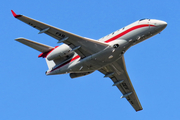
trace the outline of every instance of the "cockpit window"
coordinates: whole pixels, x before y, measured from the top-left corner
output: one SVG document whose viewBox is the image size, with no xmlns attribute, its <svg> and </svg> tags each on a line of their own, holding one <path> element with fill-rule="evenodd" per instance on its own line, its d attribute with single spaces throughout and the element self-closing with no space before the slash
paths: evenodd
<svg viewBox="0 0 180 120">
<path fill-rule="evenodd" d="M 147 18 L 142 18 L 144 19 L 140 19 L 139 21 L 147 20 Z"/>
</svg>

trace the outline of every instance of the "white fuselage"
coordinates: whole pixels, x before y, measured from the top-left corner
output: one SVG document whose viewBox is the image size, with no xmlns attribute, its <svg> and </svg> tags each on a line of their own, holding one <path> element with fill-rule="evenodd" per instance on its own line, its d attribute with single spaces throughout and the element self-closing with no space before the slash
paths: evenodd
<svg viewBox="0 0 180 120">
<path fill-rule="evenodd" d="M 132 46 L 155 35 L 160 32 L 166 27 L 167 23 L 163 21 L 152 19 L 142 19 L 131 24 L 108 35 L 98 40 L 101 42 L 108 44 L 108 47 L 101 51 L 91 55 L 82 59 L 81 60 L 80 56 L 75 53 L 74 53 L 73 57 L 57 65 L 50 70 L 49 70 L 45 73 L 48 75 L 60 74 L 69 73 L 75 73 L 92 72 L 101 68 L 119 59 L 125 52 L 128 49 Z"/>
</svg>

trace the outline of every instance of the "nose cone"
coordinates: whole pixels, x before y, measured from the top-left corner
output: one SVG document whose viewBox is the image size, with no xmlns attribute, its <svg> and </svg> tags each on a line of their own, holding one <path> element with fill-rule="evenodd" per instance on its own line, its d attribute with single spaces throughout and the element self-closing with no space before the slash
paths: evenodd
<svg viewBox="0 0 180 120">
<path fill-rule="evenodd" d="M 152 30 L 156 30 L 154 32 L 156 31 L 158 33 L 162 31 L 162 30 L 166 28 L 167 24 L 166 22 L 161 20 L 151 19 L 151 24 L 155 26 L 156 27 L 152 27 Z"/>
<path fill-rule="evenodd" d="M 166 28 L 167 24 L 167 22 L 159 20 L 157 24 L 158 24 L 159 29 L 163 30 L 164 29 Z"/>
<path fill-rule="evenodd" d="M 159 33 L 164 29 L 166 28 L 167 24 L 165 21 L 155 19 L 151 19 L 150 22 L 151 27 L 150 28 L 150 32 L 154 35 Z"/>
</svg>

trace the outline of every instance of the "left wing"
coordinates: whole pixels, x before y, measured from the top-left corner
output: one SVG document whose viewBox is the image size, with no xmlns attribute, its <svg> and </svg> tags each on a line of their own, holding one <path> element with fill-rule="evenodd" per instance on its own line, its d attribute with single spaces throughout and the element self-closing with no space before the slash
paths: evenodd
<svg viewBox="0 0 180 120">
<path fill-rule="evenodd" d="M 125 61 L 124 62 L 124 57 L 123 55 L 120 59 L 104 67 L 99 70 L 101 73 L 105 74 L 105 77 L 107 77 L 111 78 L 114 83 L 113 86 L 117 86 L 118 89 L 122 92 L 123 96 L 120 98 L 126 98 L 128 101 L 136 111 L 139 111 L 143 109 L 141 105 L 134 89 L 130 79 L 126 70 Z"/>
<path fill-rule="evenodd" d="M 71 33 L 60 29 L 46 24 L 33 19 L 25 16 L 23 15 L 18 15 L 13 11 L 11 10 L 12 13 L 14 17 L 33 27 L 39 30 L 40 31 L 39 34 L 42 33 L 44 33 L 56 39 L 60 42 L 62 42 L 66 44 L 72 48 L 81 58 L 83 58 L 90 55 L 100 51 L 107 47 L 109 45 L 107 44 L 102 42 L 87 38 L 82 37 Z"/>
</svg>

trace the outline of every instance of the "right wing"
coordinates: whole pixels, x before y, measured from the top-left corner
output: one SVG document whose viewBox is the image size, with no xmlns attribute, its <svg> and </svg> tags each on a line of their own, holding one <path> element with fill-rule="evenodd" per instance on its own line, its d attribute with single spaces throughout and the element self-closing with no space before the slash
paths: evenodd
<svg viewBox="0 0 180 120">
<path fill-rule="evenodd" d="M 136 111 L 139 111 L 143 109 L 140 103 L 133 86 L 126 70 L 125 61 L 124 62 L 124 57 L 123 55 L 120 59 L 100 69 L 99 71 L 105 75 L 105 77 L 109 77 L 114 82 L 113 86 L 117 86 L 118 89 L 122 92 L 123 96 L 120 98 L 126 98 L 127 100 L 132 106 Z"/>
<path fill-rule="evenodd" d="M 14 17 L 31 26 L 39 30 L 40 32 L 38 33 L 44 33 L 56 39 L 60 42 L 62 42 L 66 44 L 70 47 L 82 58 L 86 57 L 87 56 L 91 55 L 97 52 L 101 51 L 107 47 L 108 45 L 108 44 L 98 41 L 83 37 L 79 36 L 63 30 L 46 24 L 33 19 L 25 16 L 23 15 L 18 15 L 13 11 L 11 10 L 12 13 Z"/>
</svg>

